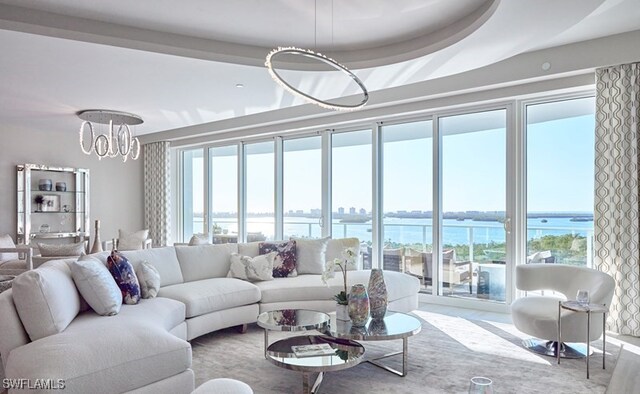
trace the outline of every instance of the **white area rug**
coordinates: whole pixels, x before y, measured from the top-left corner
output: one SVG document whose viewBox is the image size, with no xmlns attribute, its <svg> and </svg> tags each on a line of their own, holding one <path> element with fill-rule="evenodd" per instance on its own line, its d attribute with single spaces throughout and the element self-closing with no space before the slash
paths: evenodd
<svg viewBox="0 0 640 394">
<path fill-rule="evenodd" d="M 422 331 L 409 339 L 409 364 L 407 377 L 398 377 L 366 362 L 347 370 L 325 374 L 320 393 L 412 393 L 468 393 L 469 378 L 476 376 L 490 377 L 494 382 L 494 393 L 603 393 L 610 378 L 619 349 L 616 345 L 607 343 L 606 370 L 602 369 L 601 341 L 592 343 L 595 352 L 591 359 L 591 377 L 586 380 L 586 365 L 584 360 L 562 360 L 558 366 L 555 359 L 536 355 L 523 348 L 520 343 L 526 336 L 509 324 L 467 319 L 420 311 L 412 313 L 422 321 Z M 247 334 L 241 334 L 233 329 L 218 331 L 193 340 L 193 366 L 197 386 L 210 379 L 224 377 L 237 379 L 248 383 L 256 394 L 297 393 L 302 391 L 301 373 L 280 368 L 265 360 L 263 354 L 263 330 L 255 325 L 250 325 Z M 382 354 L 401 349 L 402 341 L 364 342 L 368 355 Z M 397 356 L 386 360 L 394 368 L 401 369 L 401 357 Z M 274 332 L 270 334 L 270 342 L 292 334 Z"/>
</svg>

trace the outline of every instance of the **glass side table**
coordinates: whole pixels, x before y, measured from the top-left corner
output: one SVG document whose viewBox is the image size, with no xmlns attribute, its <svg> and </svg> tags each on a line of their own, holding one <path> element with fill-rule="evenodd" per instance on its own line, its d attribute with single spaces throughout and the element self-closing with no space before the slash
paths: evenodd
<svg viewBox="0 0 640 394">
<path fill-rule="evenodd" d="M 561 338 L 561 311 L 564 309 L 580 313 L 587 313 L 587 328 L 586 343 L 587 349 L 586 354 L 587 376 L 589 380 L 590 340 L 591 313 L 603 313 L 603 346 L 602 350 L 603 356 L 603 369 L 605 369 L 606 329 L 605 331 L 606 315 L 609 309 L 603 304 L 582 304 L 575 301 L 559 301 L 558 310 L 558 347 L 562 343 Z M 557 350 L 557 359 L 559 365 L 560 363 L 560 352 Z"/>
<path fill-rule="evenodd" d="M 276 310 L 262 313 L 258 316 L 257 321 L 258 326 L 264 329 L 264 348 L 265 358 L 267 358 L 267 349 L 269 345 L 268 335 L 269 331 L 287 331 L 291 332 L 315 330 L 322 332 L 329 325 L 330 317 L 328 314 L 322 312 L 302 309 L 284 309 L 282 310 Z"/>
</svg>

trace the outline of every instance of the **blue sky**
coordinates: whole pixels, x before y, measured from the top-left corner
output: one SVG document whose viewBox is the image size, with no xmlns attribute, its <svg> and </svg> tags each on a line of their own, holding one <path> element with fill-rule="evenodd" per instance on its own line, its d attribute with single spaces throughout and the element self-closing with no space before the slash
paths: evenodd
<svg viewBox="0 0 640 394">
<path fill-rule="evenodd" d="M 530 106 L 530 119 L 546 117 L 550 120 L 529 124 L 527 130 L 528 212 L 547 212 L 570 211 L 593 212 L 594 118 L 593 114 L 564 117 L 555 114 L 562 111 L 564 102 Z M 505 110 L 443 118 L 442 124 L 443 211 L 504 211 L 506 198 L 506 149 Z M 413 210 L 432 210 L 432 133 L 430 120 L 411 124 L 383 126 L 384 150 L 384 211 Z M 367 130 L 333 135 L 333 212 L 339 207 L 371 210 L 371 133 Z M 284 168 L 284 210 L 308 210 L 321 207 L 321 161 L 319 136 L 304 141 L 285 141 Z M 247 212 L 273 212 L 273 152 L 252 154 L 273 143 L 248 145 L 247 178 Z M 212 193 L 215 211 L 231 212 L 236 210 L 237 200 L 235 195 L 237 167 L 234 156 L 215 156 L 214 161 Z M 492 125 L 490 129 L 462 132 L 465 122 Z M 194 195 L 202 196 L 202 182 L 195 182 Z M 197 212 L 203 203 L 195 198 L 194 208 Z M 196 171 L 193 179 L 202 179 L 202 172 Z M 589 106 L 592 99 L 584 99 Z"/>
</svg>

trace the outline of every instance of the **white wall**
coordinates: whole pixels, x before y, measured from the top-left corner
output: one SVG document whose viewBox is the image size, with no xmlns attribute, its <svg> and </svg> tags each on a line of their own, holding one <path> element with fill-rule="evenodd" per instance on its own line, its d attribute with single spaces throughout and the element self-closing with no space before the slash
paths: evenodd
<svg viewBox="0 0 640 394">
<path fill-rule="evenodd" d="M 17 216 L 16 209 L 16 165 L 27 163 L 86 168 L 90 169 L 90 209 L 91 241 L 93 243 L 93 223 L 95 219 L 101 220 L 101 239 L 106 240 L 116 237 L 119 228 L 132 231 L 142 229 L 144 224 L 144 204 L 142 155 L 137 161 L 128 161 L 124 163 L 119 159 L 104 159 L 99 162 L 95 155 L 87 156 L 80 149 L 77 130 L 61 132 L 23 130 L 0 125 L 0 235 L 9 233 L 15 241 Z"/>
</svg>

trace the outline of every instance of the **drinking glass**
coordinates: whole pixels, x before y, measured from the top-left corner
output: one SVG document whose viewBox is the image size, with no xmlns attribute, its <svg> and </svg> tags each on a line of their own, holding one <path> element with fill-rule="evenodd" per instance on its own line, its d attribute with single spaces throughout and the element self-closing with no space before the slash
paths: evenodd
<svg viewBox="0 0 640 394">
<path fill-rule="evenodd" d="M 484 377 L 474 377 L 470 379 L 469 394 L 493 394 L 492 384 L 492 380 L 488 378 Z"/>
<path fill-rule="evenodd" d="M 576 300 L 577 302 L 582 305 L 588 305 L 590 300 L 589 294 L 589 290 L 579 290 L 577 291 Z"/>
</svg>

